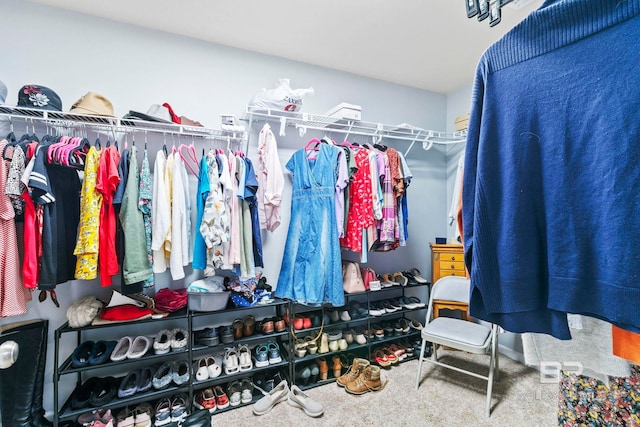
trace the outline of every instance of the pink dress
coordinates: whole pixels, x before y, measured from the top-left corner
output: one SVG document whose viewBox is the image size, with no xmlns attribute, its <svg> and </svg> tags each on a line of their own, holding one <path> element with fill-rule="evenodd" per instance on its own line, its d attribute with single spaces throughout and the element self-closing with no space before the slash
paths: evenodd
<svg viewBox="0 0 640 427">
<path fill-rule="evenodd" d="M 5 317 L 19 315 L 23 314 L 27 312 L 26 302 L 29 300 L 27 297 L 29 291 L 24 289 L 21 274 L 21 267 L 19 257 L 17 235 L 14 220 L 14 210 L 10 199 L 3 190 L 0 193 L 0 317 Z M 3 159 L 0 163 L 0 188 L 4 189 L 6 185 L 9 169 L 7 163 Z M 4 140 L 0 142 L 0 153 L 8 141 Z"/>
</svg>

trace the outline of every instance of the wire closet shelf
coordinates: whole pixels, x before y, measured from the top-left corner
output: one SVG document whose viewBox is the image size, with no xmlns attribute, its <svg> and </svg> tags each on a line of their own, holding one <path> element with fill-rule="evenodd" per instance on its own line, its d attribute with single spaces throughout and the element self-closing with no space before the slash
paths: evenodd
<svg viewBox="0 0 640 427">
<path fill-rule="evenodd" d="M 111 134 L 116 138 L 131 134 L 143 134 L 152 133 L 172 136 L 197 138 L 239 143 L 247 142 L 247 132 L 236 130 L 222 130 L 193 126 L 188 126 L 170 123 L 146 121 L 142 120 L 124 119 L 114 117 L 78 114 L 0 105 L 0 117 L 6 117 L 10 122 L 13 130 L 14 122 L 33 126 L 38 123 L 51 127 L 60 132 L 75 132 L 80 134 L 89 130 Z"/>
<path fill-rule="evenodd" d="M 240 119 L 249 122 L 250 128 L 254 121 L 280 121 L 280 133 L 284 134 L 286 127 L 295 127 L 301 136 L 304 136 L 307 130 L 317 130 L 329 133 L 340 133 L 345 135 L 345 140 L 351 135 L 355 135 L 371 137 L 375 143 L 387 139 L 411 142 L 405 153 L 405 157 L 416 143 L 421 143 L 424 150 L 429 150 L 434 144 L 449 145 L 466 142 L 466 131 L 459 131 L 451 133 L 424 129 L 407 124 L 391 125 L 325 116 L 306 113 L 299 113 L 265 109 L 249 105 Z"/>
</svg>

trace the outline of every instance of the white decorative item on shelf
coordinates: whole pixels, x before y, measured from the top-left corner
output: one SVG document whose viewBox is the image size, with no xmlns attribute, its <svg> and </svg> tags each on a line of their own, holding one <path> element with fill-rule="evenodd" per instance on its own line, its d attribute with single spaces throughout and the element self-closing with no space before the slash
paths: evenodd
<svg viewBox="0 0 640 427">
<path fill-rule="evenodd" d="M 263 89 L 253 98 L 252 105 L 256 107 L 271 110 L 293 112 L 298 112 L 302 109 L 303 99 L 305 96 L 314 94 L 314 89 L 311 87 L 306 89 L 302 88 L 296 89 L 291 88 L 289 79 L 279 79 L 279 83 L 277 87 L 273 89 Z"/>
<path fill-rule="evenodd" d="M 235 115 L 229 114 L 222 114 L 221 117 L 221 124 L 224 125 L 229 125 L 233 126 L 237 125 L 237 118 Z"/>
<path fill-rule="evenodd" d="M 361 120 L 361 106 L 342 102 L 328 111 L 325 116 L 327 116 L 339 119 L 354 120 Z"/>
</svg>

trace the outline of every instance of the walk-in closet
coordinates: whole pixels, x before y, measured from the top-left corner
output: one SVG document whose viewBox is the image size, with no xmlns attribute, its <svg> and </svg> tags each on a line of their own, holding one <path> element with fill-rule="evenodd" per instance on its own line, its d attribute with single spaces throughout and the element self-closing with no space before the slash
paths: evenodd
<svg viewBox="0 0 640 427">
<path fill-rule="evenodd" d="M 0 427 L 72 426 L 117 427 L 248 425 L 441 426 L 640 426 L 640 286 L 634 260 L 640 259 L 638 146 L 640 114 L 635 101 L 640 93 L 640 0 L 489 0 L 410 2 L 232 2 L 1 0 L 0 9 L 5 36 L 0 53 Z"/>
</svg>

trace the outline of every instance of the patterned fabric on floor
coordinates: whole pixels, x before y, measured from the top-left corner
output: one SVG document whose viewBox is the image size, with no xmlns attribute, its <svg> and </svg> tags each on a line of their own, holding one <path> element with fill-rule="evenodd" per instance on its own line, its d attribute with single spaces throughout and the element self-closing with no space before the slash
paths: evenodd
<svg viewBox="0 0 640 427">
<path fill-rule="evenodd" d="M 591 377 L 576 375 L 567 375 L 563 372 L 559 384 L 558 425 L 566 427 L 571 426 L 640 426 L 640 367 L 632 365 L 632 373 L 630 377 L 611 377 L 608 387 L 601 381 Z"/>
</svg>

